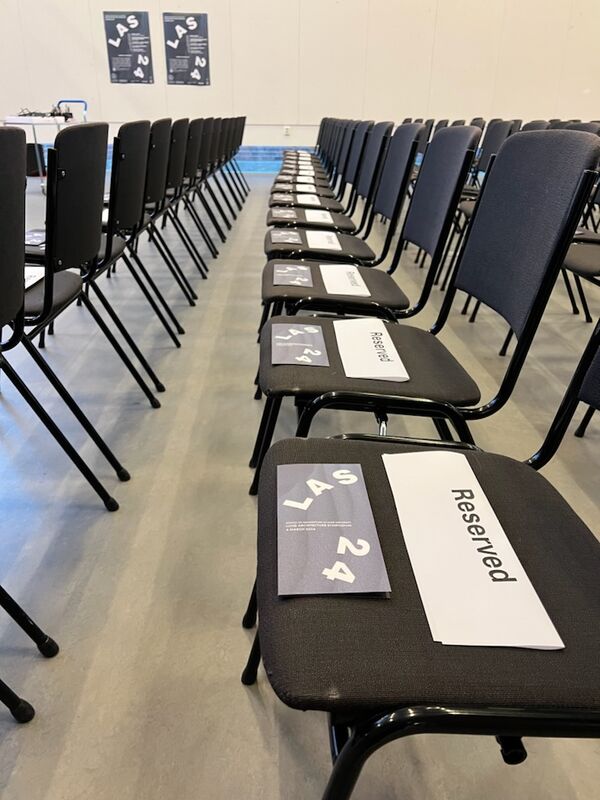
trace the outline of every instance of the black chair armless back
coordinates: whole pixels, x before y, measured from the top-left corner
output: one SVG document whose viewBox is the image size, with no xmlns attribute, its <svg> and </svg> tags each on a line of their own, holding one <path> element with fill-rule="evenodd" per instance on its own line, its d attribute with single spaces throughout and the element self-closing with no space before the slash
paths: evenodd
<svg viewBox="0 0 600 800">
<path fill-rule="evenodd" d="M 219 159 L 219 154 L 221 145 L 222 123 L 222 118 L 214 118 L 213 123 L 211 142 L 211 147 L 209 157 L 209 164 L 212 166 L 216 165 Z"/>
<path fill-rule="evenodd" d="M 430 138 L 433 125 L 434 121 L 433 119 L 427 119 L 425 122 L 422 130 L 419 137 L 417 149 L 417 153 L 421 155 L 425 152 L 428 143 Z"/>
<path fill-rule="evenodd" d="M 347 121 L 344 125 L 340 141 L 340 147 L 334 162 L 337 168 L 338 172 L 345 173 L 354 134 L 358 123 L 355 121 Z"/>
<path fill-rule="evenodd" d="M 464 126 L 465 124 L 465 120 L 463 119 L 456 119 L 458 120 L 454 120 L 451 124 L 450 127 Z M 477 127 L 481 128 L 481 126 L 477 124 L 476 128 Z M 474 126 L 472 122 L 470 126 Z"/>
<path fill-rule="evenodd" d="M 526 123 L 521 127 L 521 132 L 541 130 L 547 130 L 549 127 L 549 122 L 545 120 L 533 120 Z"/>
<path fill-rule="evenodd" d="M 169 153 L 167 173 L 167 188 L 178 190 L 181 186 L 183 182 L 184 170 L 189 124 L 189 118 L 181 118 L 174 122 L 171 129 Z"/>
<path fill-rule="evenodd" d="M 412 122 L 412 118 L 404 118 L 401 124 L 409 124 Z"/>
<path fill-rule="evenodd" d="M 214 118 L 205 118 L 202 133 L 199 156 L 198 163 L 198 169 L 203 172 L 208 171 L 210 164 L 210 159 L 212 148 L 212 142 L 214 123 Z"/>
<path fill-rule="evenodd" d="M 566 125 L 566 130 L 573 130 L 586 132 L 598 135 L 600 134 L 600 123 L 596 122 L 589 122 L 585 123 L 581 122 L 573 122 Z"/>
<path fill-rule="evenodd" d="M 101 244 L 108 128 L 107 123 L 90 123 L 66 127 L 57 134 L 53 148 L 49 153 L 48 181 L 47 250 L 51 268 L 55 271 L 82 266 L 92 262 L 97 258 Z"/>
<path fill-rule="evenodd" d="M 500 149 L 489 175 L 470 229 L 456 277 L 455 285 L 485 303 L 504 318 L 518 337 L 522 333 L 542 286 L 560 267 L 558 251 L 569 231 L 575 206 L 580 200 L 580 186 L 583 173 L 595 169 L 600 155 L 600 139 L 592 134 L 573 131 L 541 131 L 515 134 L 506 140 Z"/>
<path fill-rule="evenodd" d="M 449 119 L 442 119 L 437 122 L 433 130 L 433 135 L 434 135 L 440 130 L 446 127 L 448 127 L 449 123 Z"/>
<path fill-rule="evenodd" d="M 482 172 L 486 172 L 491 158 L 497 154 L 502 145 L 511 133 L 514 121 L 492 120 L 488 125 L 483 138 L 479 160 L 477 167 L 478 171 Z"/>
<path fill-rule="evenodd" d="M 23 307 L 24 295 L 24 260 L 25 212 L 26 158 L 26 138 L 23 129 L 4 127 L 0 129 L 0 327 L 14 321 Z"/>
<path fill-rule="evenodd" d="M 117 230 L 130 230 L 138 224 L 142 218 L 144 199 L 144 192 L 150 137 L 150 122 L 144 120 L 126 123 L 120 126 L 113 153 L 118 152 L 119 162 L 117 166 L 113 160 L 113 170 L 118 167 L 118 178 L 116 182 L 114 202 L 114 223 Z"/>
<path fill-rule="evenodd" d="M 471 120 L 470 125 L 478 127 L 482 130 L 485 128 L 486 123 L 484 119 L 480 117 L 476 117 Z"/>
<path fill-rule="evenodd" d="M 171 127 L 171 119 L 165 118 L 153 122 L 151 127 L 146 178 L 145 197 L 145 203 L 158 203 L 164 200 L 169 154 Z"/>
<path fill-rule="evenodd" d="M 184 177 L 189 181 L 195 181 L 198 169 L 201 144 L 205 120 L 201 118 L 195 118 L 189 124 L 187 144 L 184 167 Z"/>
<path fill-rule="evenodd" d="M 399 196 L 406 188 L 407 174 L 409 178 L 414 164 L 411 160 L 415 145 L 424 125 L 413 123 L 399 126 L 390 139 L 380 181 L 374 198 L 373 209 L 374 213 L 382 215 L 388 219 L 392 218 L 396 212 Z"/>
<path fill-rule="evenodd" d="M 344 179 L 347 183 L 354 184 L 356 180 L 364 149 L 367 137 L 374 125 L 374 121 L 362 121 L 356 126 L 344 175 Z"/>
<path fill-rule="evenodd" d="M 481 128 L 474 126 L 454 127 L 444 128 L 437 132 L 430 143 L 421 166 L 405 221 L 402 238 L 415 244 L 431 256 L 436 252 L 448 213 L 457 189 L 457 182 L 462 174 L 467 152 L 476 150 L 481 134 Z"/>
<path fill-rule="evenodd" d="M 358 179 L 356 186 L 358 195 L 363 198 L 369 198 L 374 189 L 381 168 L 382 160 L 385 154 L 385 150 L 393 128 L 393 122 L 387 121 L 375 124 L 371 130 L 365 145 L 363 157 L 361 161 Z"/>
</svg>

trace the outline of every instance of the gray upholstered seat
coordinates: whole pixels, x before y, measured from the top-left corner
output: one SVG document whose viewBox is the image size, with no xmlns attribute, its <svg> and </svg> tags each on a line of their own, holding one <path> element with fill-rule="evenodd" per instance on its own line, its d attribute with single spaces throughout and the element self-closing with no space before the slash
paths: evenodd
<svg viewBox="0 0 600 800">
<path fill-rule="evenodd" d="M 268 211 L 266 221 L 266 226 L 305 227 L 329 230 L 338 230 L 347 233 L 351 233 L 355 231 L 356 227 L 352 219 L 344 214 L 336 213 L 332 214 L 332 222 L 324 221 L 307 221 L 306 216 L 307 209 L 298 208 L 296 209 L 289 209 L 295 213 L 293 218 L 289 217 L 283 218 L 279 217 L 272 209 Z M 317 209 L 320 211 L 324 209 Z"/>
<path fill-rule="evenodd" d="M 600 277 L 600 244 L 588 242 L 584 241 L 582 242 L 574 242 L 569 248 L 564 263 L 564 267 L 581 276 L 581 277 L 590 278 Z"/>
<path fill-rule="evenodd" d="M 279 192 L 270 195 L 269 202 L 269 207 L 297 207 L 301 208 L 325 210 L 336 213 L 341 213 L 344 209 L 342 203 L 332 198 L 320 197 L 318 205 L 307 201 L 305 195 L 286 191 L 284 192 Z"/>
<path fill-rule="evenodd" d="M 417 705 L 558 709 L 600 710 L 599 675 L 600 639 L 594 626 L 600 615 L 600 544 L 554 488 L 532 468 L 507 457 L 478 452 L 466 454 L 515 551 L 565 644 L 565 650 L 543 651 L 522 649 L 447 646 L 433 641 L 408 558 L 381 454 L 419 450 L 417 445 L 314 439 L 287 439 L 274 444 L 264 461 L 260 482 L 258 537 L 258 597 L 261 653 L 269 680 L 282 702 L 296 708 L 347 713 L 354 718 L 364 712 Z M 276 465 L 292 463 L 336 463 L 361 464 L 392 589 L 388 597 L 349 595 L 277 597 L 277 536 Z"/>
<path fill-rule="evenodd" d="M 80 294 L 82 287 L 81 277 L 76 273 L 68 271 L 63 271 L 54 275 L 53 282 L 53 291 L 52 314 L 57 313 L 67 307 Z M 25 317 L 35 317 L 42 314 L 44 299 L 44 279 L 35 284 L 25 292 Z"/>
<path fill-rule="evenodd" d="M 261 389 L 269 395 L 310 397 L 333 391 L 363 391 L 409 397 L 425 398 L 461 406 L 475 405 L 480 400 L 480 392 L 474 381 L 437 337 L 424 330 L 402 324 L 388 324 L 387 329 L 411 379 L 397 383 L 390 381 L 350 378 L 346 377 L 337 348 L 333 324 L 334 319 L 318 316 L 317 321 L 322 328 L 329 359 L 329 367 L 298 365 L 271 365 L 271 325 L 284 322 L 289 324 L 290 317 L 273 317 L 264 327 L 261 334 L 259 379 Z"/>
<path fill-rule="evenodd" d="M 371 294 L 367 297 L 327 294 L 319 268 L 320 261 L 303 261 L 286 259 L 286 264 L 299 264 L 311 266 L 313 285 L 310 289 L 301 286 L 285 285 L 273 285 L 273 271 L 274 261 L 269 261 L 263 270 L 262 277 L 262 296 L 263 302 L 271 303 L 279 300 L 286 302 L 293 301 L 310 296 L 313 299 L 321 299 L 333 302 L 346 303 L 351 299 L 353 307 L 363 304 L 367 306 L 378 305 L 397 310 L 409 308 L 409 300 L 391 276 L 384 272 L 377 269 L 366 267 L 356 267 Z"/>
</svg>

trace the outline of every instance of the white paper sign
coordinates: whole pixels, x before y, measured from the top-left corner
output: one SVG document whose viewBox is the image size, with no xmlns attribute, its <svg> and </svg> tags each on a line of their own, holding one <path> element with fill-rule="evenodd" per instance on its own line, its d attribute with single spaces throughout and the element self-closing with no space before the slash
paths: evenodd
<svg viewBox="0 0 600 800">
<path fill-rule="evenodd" d="M 300 198 L 297 199 L 304 205 L 311 205 L 320 206 L 321 202 L 320 198 L 314 194 L 302 194 Z"/>
<path fill-rule="evenodd" d="M 368 297 L 371 294 L 366 285 L 357 267 L 353 265 L 333 264 L 319 264 L 321 274 L 326 290 L 328 294 Z"/>
<path fill-rule="evenodd" d="M 539 649 L 563 649 L 564 645 L 526 574 L 464 454 L 459 452 L 427 452 L 382 455 L 392 491 L 404 538 L 433 639 L 447 645 L 517 647 Z"/>
<path fill-rule="evenodd" d="M 376 318 L 361 318 L 363 319 L 337 320 L 333 322 L 339 352 L 346 377 L 383 380 L 401 382 L 409 380 L 409 376 L 388 332 L 386 323 Z"/>
<path fill-rule="evenodd" d="M 296 178 L 296 182 L 299 184 L 310 184 L 314 185 L 314 178 L 309 176 L 299 175 Z"/>
<path fill-rule="evenodd" d="M 313 182 L 304 184 L 300 182 L 296 182 L 294 185 L 294 190 L 299 193 L 305 193 L 315 194 L 317 190 L 316 186 Z"/>
<path fill-rule="evenodd" d="M 308 230 L 306 231 L 307 247 L 315 249 L 321 249 L 341 251 L 342 248 L 337 236 L 335 233 L 327 231 Z"/>
<path fill-rule="evenodd" d="M 25 283 L 25 289 L 27 290 L 40 281 L 45 277 L 45 268 L 40 266 L 26 266 L 24 279 Z"/>
<path fill-rule="evenodd" d="M 307 222 L 315 223 L 316 222 L 322 223 L 333 224 L 333 218 L 330 212 L 323 210 L 305 210 L 305 218 Z"/>
</svg>

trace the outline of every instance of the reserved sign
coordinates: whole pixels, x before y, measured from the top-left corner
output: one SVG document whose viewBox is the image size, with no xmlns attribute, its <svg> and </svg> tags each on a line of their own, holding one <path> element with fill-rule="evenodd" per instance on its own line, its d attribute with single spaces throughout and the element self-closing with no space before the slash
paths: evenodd
<svg viewBox="0 0 600 800">
<path fill-rule="evenodd" d="M 308 230 L 305 233 L 308 247 L 314 249 L 341 251 L 342 248 L 338 238 L 337 234 L 328 231 Z"/>
<path fill-rule="evenodd" d="M 346 377 L 383 380 L 401 382 L 409 380 L 409 376 L 390 336 L 385 321 L 373 318 L 360 318 L 362 319 L 336 320 L 333 323 L 338 349 Z"/>
<path fill-rule="evenodd" d="M 329 361 L 321 325 L 310 325 L 275 323 L 271 329 L 271 364 L 276 365 L 289 364 L 319 366 L 329 366 Z"/>
<path fill-rule="evenodd" d="M 366 285 L 357 267 L 353 265 L 335 264 L 320 264 L 319 267 L 327 294 L 368 297 L 371 294 Z"/>
<path fill-rule="evenodd" d="M 425 451 L 382 456 L 412 567 L 433 639 L 446 645 L 563 649 L 564 645 L 533 587 L 466 457 L 462 453 Z"/>
<path fill-rule="evenodd" d="M 277 466 L 278 552 L 278 595 L 290 595 L 390 592 L 390 585 L 360 464 L 294 464 Z"/>
<path fill-rule="evenodd" d="M 333 224 L 333 218 L 331 213 L 325 210 L 319 210 L 307 209 L 305 212 L 305 218 L 307 222 L 314 223 L 318 223 Z"/>
</svg>

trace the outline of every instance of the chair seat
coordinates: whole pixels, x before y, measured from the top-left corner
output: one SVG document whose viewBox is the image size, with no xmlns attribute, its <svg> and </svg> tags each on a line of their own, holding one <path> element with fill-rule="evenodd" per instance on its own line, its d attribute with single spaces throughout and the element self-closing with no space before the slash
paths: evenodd
<svg viewBox="0 0 600 800">
<path fill-rule="evenodd" d="M 269 201 L 269 207 L 291 207 L 313 209 L 325 210 L 336 213 L 343 212 L 344 206 L 339 201 L 329 198 L 320 197 L 318 204 L 307 201 L 304 195 L 286 191 L 286 192 L 271 194 Z"/>
<path fill-rule="evenodd" d="M 302 184 L 307 183 L 313 183 L 322 188 L 331 188 L 330 184 L 326 176 L 322 174 L 308 175 L 302 175 L 297 172 L 281 172 L 275 177 L 274 184 L 281 182 Z M 302 178 L 304 180 L 298 180 L 298 178 Z"/>
<path fill-rule="evenodd" d="M 458 207 L 459 211 L 463 214 L 469 219 L 472 217 L 476 202 L 473 198 L 468 200 L 461 201 Z"/>
<path fill-rule="evenodd" d="M 268 211 L 266 221 L 266 226 L 287 227 L 305 227 L 326 230 L 339 230 L 348 233 L 352 233 L 357 229 L 351 218 L 343 214 L 336 213 L 332 213 L 332 222 L 309 221 L 305 218 L 307 209 L 297 209 L 290 209 L 296 215 L 292 218 L 280 218 L 275 215 L 272 210 Z M 322 211 L 323 209 L 319 208 L 314 210 Z"/>
<path fill-rule="evenodd" d="M 357 268 L 368 289 L 372 295 L 368 297 L 328 294 L 322 279 L 318 261 L 298 260 L 286 260 L 286 264 L 299 264 L 311 267 L 313 286 L 309 287 L 286 285 L 273 285 L 273 275 L 274 261 L 269 261 L 263 270 L 262 277 L 262 301 L 267 302 L 282 301 L 287 302 L 309 297 L 321 301 L 330 301 L 334 303 L 351 302 L 353 306 L 360 305 L 370 306 L 374 304 L 387 307 L 395 310 L 402 310 L 409 307 L 410 301 L 390 275 L 380 270 L 363 266 Z"/>
<path fill-rule="evenodd" d="M 283 165 L 278 175 L 278 176 L 294 176 L 306 172 L 306 168 L 301 165 L 297 166 L 291 166 Z M 328 180 L 327 172 L 324 169 L 317 167 L 311 165 L 310 169 L 313 171 L 315 178 L 319 178 L 324 180 Z M 310 173 L 309 175 L 305 175 L 305 177 L 310 177 Z"/>
<path fill-rule="evenodd" d="M 321 186 L 317 185 L 312 188 L 308 188 L 310 184 L 301 183 L 276 181 L 272 186 L 271 193 L 287 192 L 301 194 L 315 194 L 319 197 L 332 199 L 335 195 L 334 191 L 327 186 Z"/>
<path fill-rule="evenodd" d="M 574 238 L 575 242 L 579 242 L 600 243 L 600 234 L 592 230 L 581 227 L 576 230 Z"/>
<path fill-rule="evenodd" d="M 571 244 L 566 255 L 563 266 L 573 272 L 585 278 L 596 278 L 600 277 L 600 244 L 582 242 Z"/>
<path fill-rule="evenodd" d="M 313 439 L 287 439 L 274 444 L 263 463 L 260 477 L 258 537 L 258 602 L 261 651 L 268 678 L 279 698 L 289 706 L 359 716 L 370 711 L 424 705 L 600 710 L 599 674 L 600 650 L 597 622 L 600 616 L 600 544 L 554 488 L 532 468 L 503 456 L 477 452 L 464 452 L 522 564 L 565 645 L 564 651 L 541 651 L 512 648 L 447 646 L 433 641 L 409 561 L 381 454 L 421 450 L 418 445 Z M 276 465 L 294 463 L 336 463 L 361 464 L 392 590 L 388 597 L 346 595 L 277 597 L 277 540 Z"/>
<path fill-rule="evenodd" d="M 75 300 L 82 290 L 82 281 L 80 275 L 70 271 L 62 271 L 54 275 L 53 284 L 53 297 L 52 314 L 58 313 Z M 39 316 L 43 310 L 44 290 L 45 280 L 41 280 L 26 291 L 24 307 L 26 317 Z"/>
<path fill-rule="evenodd" d="M 411 379 L 404 382 L 350 378 L 346 377 L 338 351 L 332 317 L 310 317 L 310 321 L 321 325 L 329 359 L 329 367 L 297 365 L 271 365 L 271 325 L 277 323 L 290 323 L 290 317 L 272 317 L 261 332 L 259 383 L 261 389 L 268 395 L 313 397 L 331 391 L 362 391 L 399 396 L 423 398 L 450 403 L 459 406 L 473 406 L 481 399 L 477 385 L 437 337 L 424 330 L 406 325 L 389 323 L 386 327 Z"/>
<path fill-rule="evenodd" d="M 368 262 L 375 259 L 376 255 L 365 241 L 357 237 L 347 234 L 335 234 L 341 246 L 341 250 L 334 250 L 323 248 L 309 248 L 306 235 L 309 229 L 295 228 L 290 230 L 298 231 L 303 241 L 298 244 L 281 243 L 272 241 L 272 234 L 281 231 L 281 229 L 274 229 L 268 230 L 265 236 L 265 252 L 268 258 L 303 257 L 314 259 L 318 258 L 330 261 L 345 261 L 354 259 L 361 262 Z"/>
</svg>

